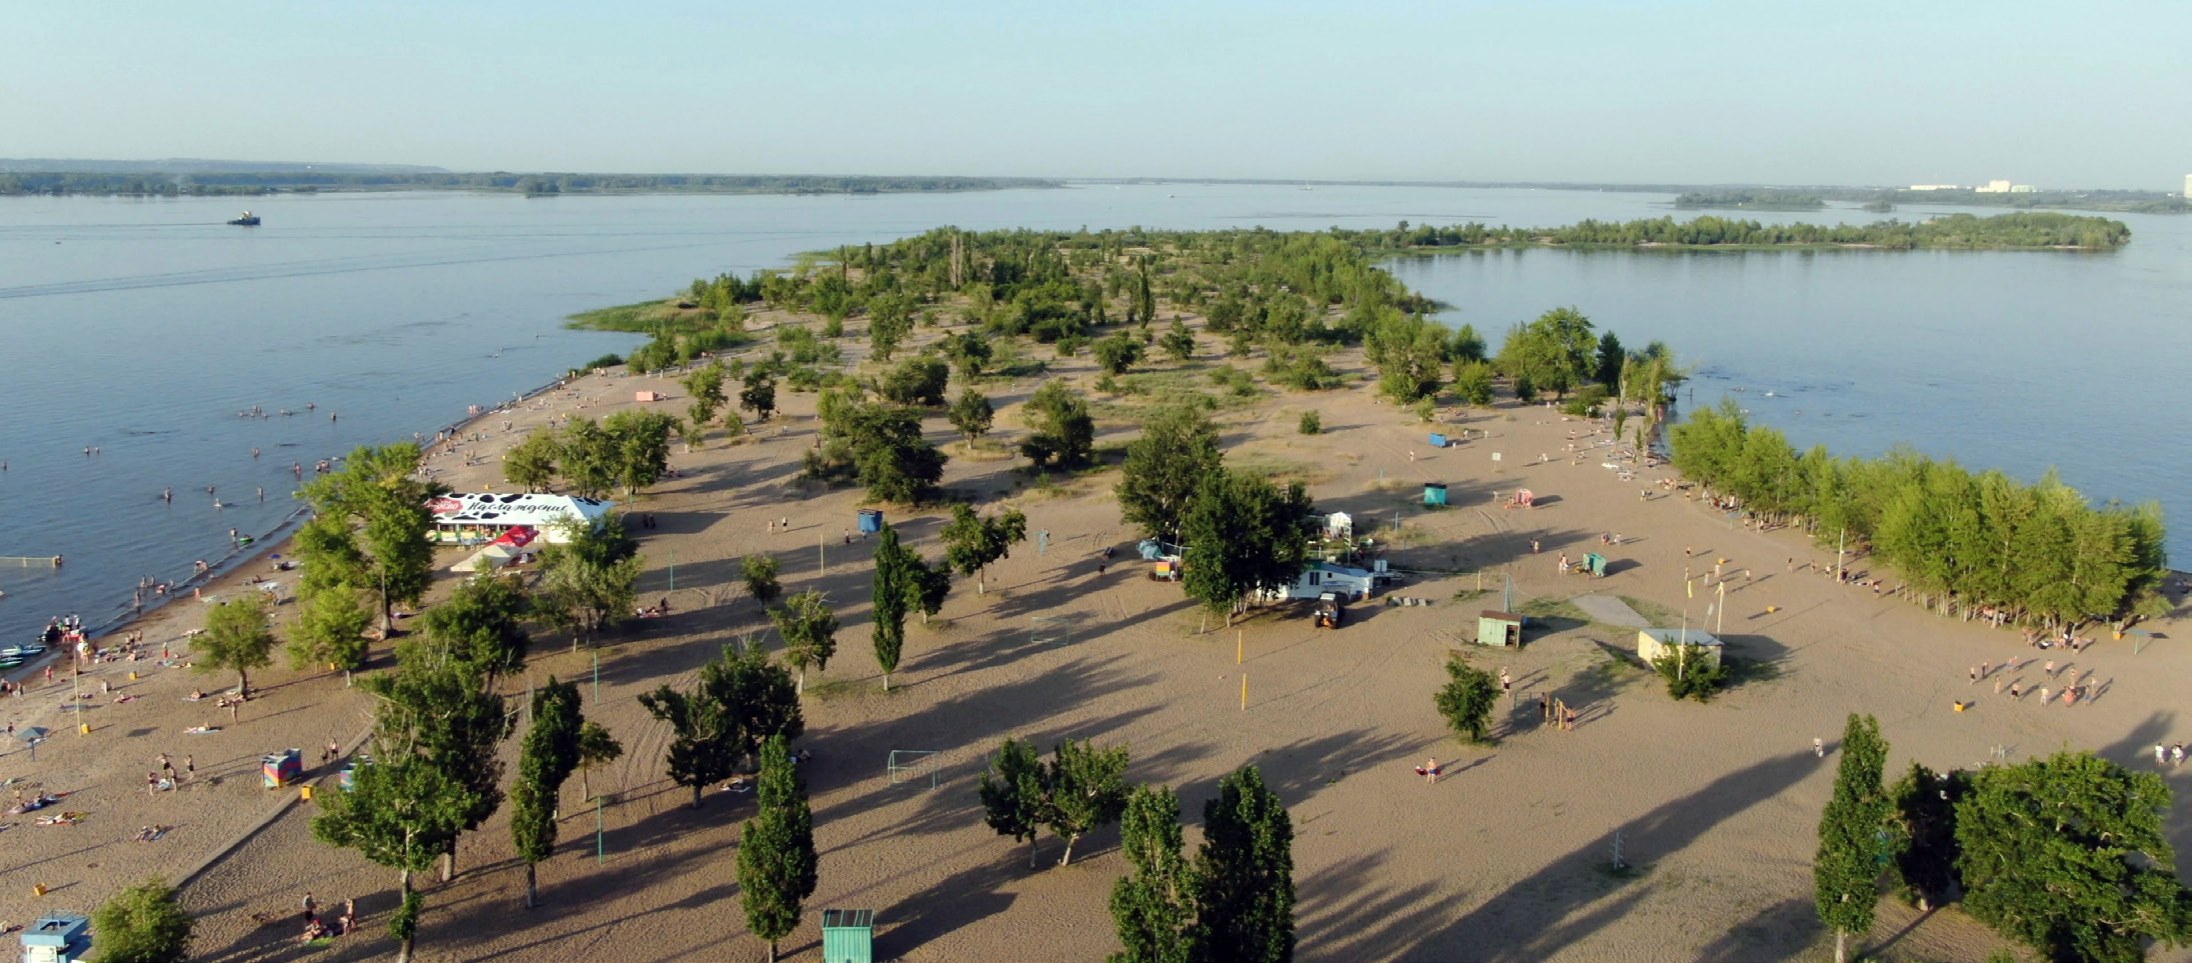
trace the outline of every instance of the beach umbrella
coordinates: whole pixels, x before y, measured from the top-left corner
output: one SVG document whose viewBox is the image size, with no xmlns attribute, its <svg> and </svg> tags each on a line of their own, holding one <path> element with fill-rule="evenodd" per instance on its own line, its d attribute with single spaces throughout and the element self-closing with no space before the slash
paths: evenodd
<svg viewBox="0 0 2192 963">
<path fill-rule="evenodd" d="M 16 737 L 28 745 L 32 762 L 36 762 L 36 748 L 50 732 L 48 728 L 37 726 L 27 726 L 16 731 Z"/>
</svg>

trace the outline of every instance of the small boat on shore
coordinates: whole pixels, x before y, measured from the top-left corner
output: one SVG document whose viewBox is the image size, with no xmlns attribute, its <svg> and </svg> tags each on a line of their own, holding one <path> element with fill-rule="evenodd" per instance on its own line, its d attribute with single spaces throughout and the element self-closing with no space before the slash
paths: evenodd
<svg viewBox="0 0 2192 963">
<path fill-rule="evenodd" d="M 245 211 L 238 217 L 225 222 L 233 226 L 260 226 L 261 218 L 249 211 Z"/>
</svg>

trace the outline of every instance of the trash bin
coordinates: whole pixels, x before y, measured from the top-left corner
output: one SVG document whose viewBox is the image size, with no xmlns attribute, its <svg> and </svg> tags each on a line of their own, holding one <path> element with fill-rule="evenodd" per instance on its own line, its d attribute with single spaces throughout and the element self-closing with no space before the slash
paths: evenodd
<svg viewBox="0 0 2192 963">
<path fill-rule="evenodd" d="M 858 514 L 858 531 L 864 535 L 878 534 L 883 526 L 884 518 L 882 510 L 860 510 Z"/>
<path fill-rule="evenodd" d="M 863 909 L 824 909 L 822 917 L 823 951 L 823 963 L 872 963 L 872 943 L 874 911 Z"/>
</svg>

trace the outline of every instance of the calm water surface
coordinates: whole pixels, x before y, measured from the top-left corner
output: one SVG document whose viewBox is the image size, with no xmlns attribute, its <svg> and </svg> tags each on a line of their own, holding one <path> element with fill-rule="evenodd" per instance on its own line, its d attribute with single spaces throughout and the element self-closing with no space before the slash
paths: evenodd
<svg viewBox="0 0 2192 963">
<path fill-rule="evenodd" d="M 940 225 L 1319 229 L 1470 220 L 1535 225 L 1668 214 L 1663 195 L 1501 190 L 1170 185 L 1085 185 L 1065 190 L 856 197 L 567 197 L 543 200 L 443 193 L 164 200 L 77 198 L 0 199 L 0 358 L 11 376 L 0 388 L 0 556 L 66 554 L 63 570 L 0 567 L 0 640 L 17 641 L 53 615 L 77 612 L 96 623 L 121 613 L 139 576 L 177 579 L 230 551 L 229 529 L 264 534 L 293 510 L 291 466 L 436 429 L 601 353 L 629 349 L 633 337 L 562 329 L 572 311 L 662 295 L 695 276 L 779 265 L 797 251 L 896 238 Z M 2187 393 L 2177 380 L 2192 328 L 2192 221 L 2129 216 L 2135 244 L 2112 254 L 1782 252 L 1651 254 L 1526 251 L 1408 259 L 1394 270 L 1496 340 L 1506 326 L 1557 305 L 1576 305 L 1633 346 L 1659 338 L 1702 366 L 1693 401 L 1704 404 L 1731 390 L 1758 419 L 1785 428 L 1796 443 L 1874 454 L 1897 442 L 2030 477 L 2052 464 L 2095 499 L 2163 500 L 2173 520 L 2192 517 L 2183 481 L 2192 462 L 2172 430 Z M 1863 212 L 1841 209 L 1763 219 L 1864 222 Z M 246 202 L 266 219 L 256 230 L 222 225 Z M 2172 554 L 2192 553 L 2192 528 L 2179 524 Z"/>
</svg>

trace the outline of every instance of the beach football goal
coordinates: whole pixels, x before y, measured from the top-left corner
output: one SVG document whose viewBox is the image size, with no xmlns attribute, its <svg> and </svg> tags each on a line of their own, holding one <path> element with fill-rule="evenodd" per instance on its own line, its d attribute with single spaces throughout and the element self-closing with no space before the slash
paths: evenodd
<svg viewBox="0 0 2192 963">
<path fill-rule="evenodd" d="M 1072 622 L 1068 616 L 1033 616 L 1030 620 L 1030 642 L 1038 644 L 1062 644 L 1070 642 L 1071 628 Z"/>
<path fill-rule="evenodd" d="M 890 784 L 897 785 L 926 781 L 930 789 L 938 787 L 938 766 L 940 751 L 894 749 L 889 752 L 887 762 L 887 779 Z"/>
</svg>

